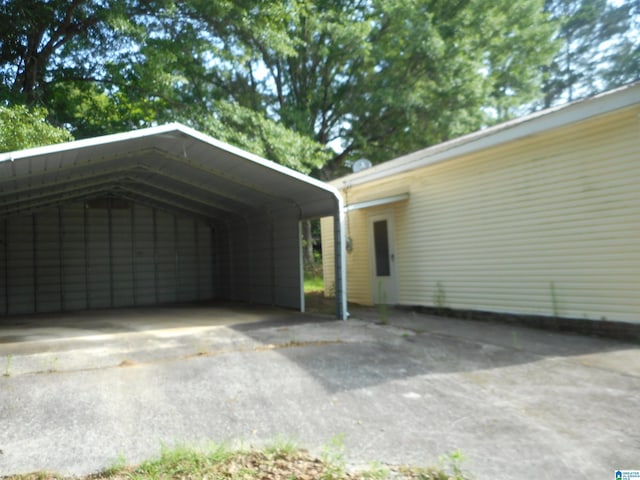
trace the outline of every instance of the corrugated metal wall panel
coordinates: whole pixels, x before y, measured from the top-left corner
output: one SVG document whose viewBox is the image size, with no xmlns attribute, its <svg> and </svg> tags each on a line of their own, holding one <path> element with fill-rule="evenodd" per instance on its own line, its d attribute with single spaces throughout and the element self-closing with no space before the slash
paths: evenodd
<svg viewBox="0 0 640 480">
<path fill-rule="evenodd" d="M 85 208 L 86 220 L 87 244 L 88 252 L 87 256 L 88 260 L 88 287 L 89 308 L 105 308 L 111 306 L 111 264 L 109 242 L 110 238 L 109 231 L 109 224 L 108 211 L 105 207 Z"/>
<path fill-rule="evenodd" d="M 274 288 L 274 302 L 278 305 L 298 309 L 301 305 L 301 287 L 302 283 L 300 258 L 301 246 L 299 223 L 295 215 L 288 213 L 275 215 L 273 219 L 273 236 Z"/>
<path fill-rule="evenodd" d="M 88 294 L 87 290 L 88 280 L 88 270 L 86 244 L 84 220 L 84 204 L 79 203 L 65 205 L 61 208 L 62 226 L 62 255 L 64 267 L 63 272 L 63 309 L 74 310 L 88 308 Z"/>
<path fill-rule="evenodd" d="M 198 300 L 222 297 L 222 293 L 214 287 L 213 279 L 218 277 L 219 265 L 218 267 L 214 253 L 214 243 L 211 227 L 196 222 L 195 226 L 196 228 L 197 268 L 198 279 L 197 284 L 198 288 L 197 297 Z"/>
<path fill-rule="evenodd" d="M 196 241 L 197 237 L 196 234 L 197 222 L 191 219 L 177 218 L 177 241 L 178 291 L 177 293 L 178 301 L 182 302 L 198 300 L 199 294 L 199 282 L 200 278 L 198 257 L 199 253 L 199 246 Z"/>
<path fill-rule="evenodd" d="M 169 303 L 177 301 L 177 274 L 176 235 L 175 220 L 174 216 L 161 211 L 157 211 L 155 223 L 156 229 L 156 258 L 158 299 L 160 303 Z"/>
<path fill-rule="evenodd" d="M 217 225 L 215 229 L 210 232 L 211 240 L 212 272 L 211 278 L 212 284 L 212 290 L 214 293 L 214 298 L 222 298 L 231 299 L 231 267 L 232 257 L 230 233 L 228 225 Z"/>
<path fill-rule="evenodd" d="M 229 285 L 229 299 L 250 302 L 251 266 L 251 262 L 249 234 L 249 227 L 246 221 L 239 220 L 230 224 L 228 243 L 228 254 L 229 268 L 227 273 L 228 280 L 222 278 L 221 281 Z"/>
<path fill-rule="evenodd" d="M 640 322 L 640 222 L 640 140 L 640 110 L 636 107 L 550 132 L 352 188 L 348 192 L 350 202 L 365 200 L 385 192 L 410 190 L 410 197 L 405 210 L 395 207 L 400 303 L 410 305 L 444 305 L 452 308 Z M 358 273 L 368 262 L 368 258 L 348 265 L 349 299 L 357 297 L 362 279 Z M 359 211 L 349 213 L 353 238 L 366 237 L 359 219 Z M 358 248 L 357 239 L 354 243 L 354 254 Z"/>
<path fill-rule="evenodd" d="M 113 302 L 114 307 L 134 305 L 134 283 L 133 260 L 132 211 L 132 205 L 127 203 L 125 208 L 116 208 L 116 204 L 111 206 L 111 247 L 112 257 L 111 264 L 112 268 Z"/>
<path fill-rule="evenodd" d="M 35 281 L 34 252 L 33 217 L 29 215 L 24 217 L 12 218 L 8 223 L 8 258 L 7 262 L 9 283 L 8 287 L 9 299 L 9 314 L 30 313 L 35 311 L 36 302 L 35 293 Z"/>
<path fill-rule="evenodd" d="M 273 278 L 274 273 L 273 254 L 273 237 L 271 219 L 267 217 L 258 217 L 250 219 L 251 228 L 249 233 L 251 246 L 249 253 L 251 258 L 250 262 L 251 266 L 251 283 L 250 287 L 251 295 L 251 302 L 266 304 L 270 304 L 274 302 Z"/>
<path fill-rule="evenodd" d="M 62 309 L 62 268 L 60 255 L 61 251 L 60 213 L 57 208 L 40 212 L 34 216 L 35 238 L 35 249 L 36 301 L 36 312 L 47 312 L 58 311 Z"/>
<path fill-rule="evenodd" d="M 134 267 L 133 271 L 134 279 L 134 296 L 136 305 L 148 305 L 158 303 L 158 298 L 156 292 L 156 277 L 154 260 L 155 254 L 155 241 L 153 213 L 153 209 L 140 205 L 135 205 L 133 212 L 134 246 Z"/>
<path fill-rule="evenodd" d="M 177 217 L 168 213 L 123 201 L 100 199 L 84 203 L 72 203 L 33 215 L 12 218 L 0 223 L 0 313 L 28 313 L 152 304 L 213 298 L 212 240 L 210 227 L 191 218 Z"/>
</svg>

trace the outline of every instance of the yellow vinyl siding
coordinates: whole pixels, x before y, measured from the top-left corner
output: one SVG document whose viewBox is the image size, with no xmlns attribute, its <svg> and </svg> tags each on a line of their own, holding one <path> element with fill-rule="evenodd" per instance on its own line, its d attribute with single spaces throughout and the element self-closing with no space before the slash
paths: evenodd
<svg viewBox="0 0 640 480">
<path fill-rule="evenodd" d="M 361 209 L 349 213 L 349 218 L 345 225 L 345 235 L 351 238 L 354 249 L 346 255 L 347 281 L 348 300 L 355 303 L 369 305 L 372 301 L 371 296 L 367 225 L 367 217 Z M 332 218 L 324 218 L 322 224 L 323 268 L 325 291 L 325 295 L 333 295 L 335 291 L 335 276 L 333 258 L 333 241 Z M 329 249 L 325 250 L 330 243 Z"/>
<path fill-rule="evenodd" d="M 334 227 L 334 221 L 333 217 L 325 217 L 321 219 L 321 235 L 322 257 L 324 288 L 324 294 L 326 297 L 335 296 L 335 264 L 334 259 L 335 255 L 334 234 L 333 225 Z"/>
<path fill-rule="evenodd" d="M 399 303 L 409 305 L 434 305 L 438 293 L 448 307 L 490 311 L 640 322 L 640 109 L 636 106 L 544 133 L 350 188 L 347 193 L 349 203 L 380 197 L 387 192 L 409 192 L 410 198 L 391 207 L 396 214 L 396 230 Z M 359 298 L 365 299 L 361 282 L 368 278 L 369 252 L 355 257 L 347 266 L 349 297 L 354 286 Z M 367 245 L 366 217 L 374 208 L 349 212 L 355 255 L 359 243 Z M 352 270 L 357 271 L 357 285 L 352 285 Z"/>
</svg>

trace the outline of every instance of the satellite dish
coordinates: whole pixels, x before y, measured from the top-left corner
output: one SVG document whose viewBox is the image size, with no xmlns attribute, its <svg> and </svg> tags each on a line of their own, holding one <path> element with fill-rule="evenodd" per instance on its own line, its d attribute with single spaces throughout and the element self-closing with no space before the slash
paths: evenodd
<svg viewBox="0 0 640 480">
<path fill-rule="evenodd" d="M 362 158 L 357 160 L 353 163 L 352 168 L 353 173 L 357 173 L 358 172 L 369 168 L 372 166 L 372 162 L 366 158 Z"/>
</svg>

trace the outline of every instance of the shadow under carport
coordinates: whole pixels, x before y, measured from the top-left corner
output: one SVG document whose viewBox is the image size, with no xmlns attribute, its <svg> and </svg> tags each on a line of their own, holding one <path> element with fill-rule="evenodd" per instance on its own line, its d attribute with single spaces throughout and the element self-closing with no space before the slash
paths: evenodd
<svg viewBox="0 0 640 480">
<path fill-rule="evenodd" d="M 125 336 L 159 335 L 167 338 L 173 334 L 179 336 L 200 331 L 241 324 L 254 324 L 266 322 L 287 323 L 300 319 L 300 313 L 282 308 L 259 306 L 236 302 L 200 302 L 189 304 L 177 304 L 63 312 L 16 315 L 0 317 L 0 354 L 25 353 L 36 353 L 40 351 L 62 350 Z"/>
</svg>

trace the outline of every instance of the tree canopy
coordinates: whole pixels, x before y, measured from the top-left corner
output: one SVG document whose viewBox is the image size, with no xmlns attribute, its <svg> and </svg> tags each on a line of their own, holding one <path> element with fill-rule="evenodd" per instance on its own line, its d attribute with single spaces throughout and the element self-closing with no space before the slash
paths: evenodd
<svg viewBox="0 0 640 480">
<path fill-rule="evenodd" d="M 5 152 L 65 142 L 73 140 L 73 136 L 65 129 L 51 125 L 46 120 L 47 111 L 41 108 L 29 109 L 22 105 L 7 107 L 0 107 L 0 152 Z"/>
<path fill-rule="evenodd" d="M 559 48 L 552 60 L 546 67 L 546 77 L 543 86 L 543 106 L 548 107 L 561 102 L 569 101 L 635 81 L 640 80 L 640 1 L 635 0 L 617 4 L 608 3 L 607 0 L 546 0 L 545 9 L 558 27 L 555 35 Z"/>
<path fill-rule="evenodd" d="M 638 22 L 640 4 L 635 0 L 612 6 L 605 0 L 288 0 L 6 0 L 0 3 L 0 98 L 6 107 L 24 105 L 45 109 L 49 122 L 81 138 L 176 120 L 298 170 L 328 179 L 344 172 L 349 161 L 365 156 L 376 163 L 451 138 L 536 108 L 639 79 Z"/>
</svg>

